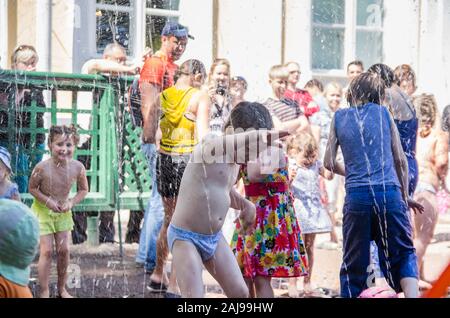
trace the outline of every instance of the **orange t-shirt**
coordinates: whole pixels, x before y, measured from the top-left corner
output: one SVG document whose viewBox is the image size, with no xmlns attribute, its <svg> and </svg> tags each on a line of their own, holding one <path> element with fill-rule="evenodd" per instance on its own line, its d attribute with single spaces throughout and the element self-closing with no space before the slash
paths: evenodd
<svg viewBox="0 0 450 318">
<path fill-rule="evenodd" d="M 0 298 L 33 298 L 32 294 L 28 286 L 22 286 L 14 283 L 4 278 L 4 277 L 0 275 Z"/>
<path fill-rule="evenodd" d="M 166 89 L 174 84 L 174 76 L 178 66 L 171 60 L 163 52 L 159 51 L 152 56 L 146 59 L 146 60 L 140 74 L 139 83 L 140 85 L 144 82 L 150 83 L 161 87 L 161 91 Z"/>
</svg>

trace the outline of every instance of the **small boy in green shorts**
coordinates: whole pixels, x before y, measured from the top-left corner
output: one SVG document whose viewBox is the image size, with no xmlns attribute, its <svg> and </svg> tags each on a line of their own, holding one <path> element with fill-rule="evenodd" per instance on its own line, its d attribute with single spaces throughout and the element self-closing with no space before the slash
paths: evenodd
<svg viewBox="0 0 450 318">
<path fill-rule="evenodd" d="M 34 198 L 31 208 L 36 214 L 39 220 L 40 230 L 40 254 L 38 266 L 38 276 L 40 288 L 40 298 L 49 298 L 49 278 L 52 260 L 53 240 L 56 245 L 58 281 L 57 285 L 59 298 L 72 298 L 65 288 L 67 277 L 67 268 L 69 264 L 69 242 L 70 232 L 73 228 L 73 223 L 71 210 L 73 206 L 82 201 L 88 192 L 88 183 L 85 168 L 82 163 L 72 158 L 79 140 L 75 126 L 51 126 L 48 143 L 51 154 L 51 158 L 41 162 L 34 168 L 29 184 L 29 191 Z M 72 199 L 69 198 L 70 190 L 74 182 L 76 182 L 78 191 Z"/>
</svg>

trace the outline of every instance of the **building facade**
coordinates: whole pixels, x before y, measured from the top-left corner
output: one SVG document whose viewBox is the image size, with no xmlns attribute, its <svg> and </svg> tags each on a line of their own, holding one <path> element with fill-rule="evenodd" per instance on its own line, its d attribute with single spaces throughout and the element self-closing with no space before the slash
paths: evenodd
<svg viewBox="0 0 450 318">
<path fill-rule="evenodd" d="M 449 0 L 102 0 L 0 0 L 0 63 L 3 68 L 9 67 L 9 57 L 16 44 L 35 44 L 40 56 L 39 69 L 45 71 L 78 73 L 86 60 L 100 56 L 105 45 L 114 39 L 126 47 L 130 60 L 139 59 L 146 46 L 158 49 L 160 43 L 159 35 L 164 24 L 169 18 L 188 26 L 195 39 L 190 41 L 183 59 L 194 58 L 200 59 L 208 67 L 216 57 L 230 59 L 232 75 L 243 75 L 249 82 L 248 99 L 264 100 L 270 93 L 267 74 L 270 66 L 290 61 L 298 61 L 301 67 L 301 86 L 312 77 L 320 79 L 324 82 L 334 80 L 346 83 L 346 63 L 360 58 L 367 67 L 376 62 L 382 62 L 394 67 L 400 64 L 410 64 L 417 72 L 419 92 L 429 92 L 435 94 L 441 109 L 450 102 L 450 4 Z"/>
</svg>

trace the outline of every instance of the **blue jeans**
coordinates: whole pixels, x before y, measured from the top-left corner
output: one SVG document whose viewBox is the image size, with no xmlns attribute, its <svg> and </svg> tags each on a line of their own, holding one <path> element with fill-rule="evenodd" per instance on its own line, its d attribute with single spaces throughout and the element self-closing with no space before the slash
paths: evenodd
<svg viewBox="0 0 450 318">
<path fill-rule="evenodd" d="M 150 177 L 152 181 L 151 194 L 150 199 L 146 207 L 145 211 L 143 224 L 140 235 L 139 246 L 136 258 L 136 262 L 145 264 L 145 269 L 148 271 L 152 271 L 156 265 L 156 244 L 165 214 L 162 199 L 157 190 L 156 169 L 157 152 L 155 144 L 142 144 L 141 146 L 142 151 L 145 155 L 147 159 L 150 173 Z"/>
<path fill-rule="evenodd" d="M 343 224 L 343 261 L 340 272 L 341 296 L 347 298 L 359 296 L 361 292 L 370 286 L 370 242 L 374 240 L 378 248 L 379 265 L 390 286 L 397 292 L 401 292 L 400 279 L 407 277 L 418 278 L 417 262 L 412 237 L 412 229 L 408 214 L 408 209 L 402 198 L 400 188 L 396 186 L 385 185 L 387 186 L 366 186 L 347 189 L 344 207 Z"/>
</svg>

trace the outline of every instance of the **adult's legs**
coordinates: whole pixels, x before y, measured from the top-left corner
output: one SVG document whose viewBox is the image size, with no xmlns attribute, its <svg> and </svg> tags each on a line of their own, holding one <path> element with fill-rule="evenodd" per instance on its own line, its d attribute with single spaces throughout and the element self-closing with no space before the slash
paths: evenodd
<svg viewBox="0 0 450 318">
<path fill-rule="evenodd" d="M 156 147 L 154 144 L 145 144 L 145 143 L 140 146 L 147 159 L 149 172 L 152 183 L 151 194 L 150 198 L 145 210 L 144 216 L 144 220 L 140 235 L 139 244 L 139 248 L 136 257 L 136 262 L 141 263 L 145 263 L 145 268 L 147 272 L 152 272 L 156 264 L 156 244 L 163 221 L 164 217 L 164 208 L 160 194 L 157 190 L 156 169 L 156 160 L 157 156 Z"/>
<path fill-rule="evenodd" d="M 155 268 L 150 278 L 153 281 L 157 283 L 162 282 L 166 284 L 167 283 L 167 277 L 164 272 L 164 266 L 166 262 L 169 253 L 167 239 L 167 229 L 171 221 L 173 213 L 175 208 L 176 202 L 177 197 L 173 197 L 169 198 L 163 198 L 163 202 L 165 214 L 163 224 L 160 231 L 157 243 L 157 248 L 156 252 L 157 256 Z M 176 289 L 176 287 L 172 285 L 172 290 Z"/>
<path fill-rule="evenodd" d="M 387 281 L 392 288 L 397 292 L 403 291 L 406 297 L 417 297 L 418 293 L 418 280 L 417 259 L 413 243 L 411 223 L 409 219 L 408 210 L 405 203 L 401 199 L 400 191 L 397 191 L 398 198 L 394 200 L 388 192 L 386 196 L 386 204 L 385 208 L 380 209 L 373 222 L 373 229 L 374 237 L 378 247 L 379 264 Z"/>
<path fill-rule="evenodd" d="M 328 204 L 327 209 L 331 220 L 332 226 L 330 233 L 330 241 L 338 244 L 338 238 L 336 230 L 336 222 L 335 215 L 337 211 L 337 203 L 339 187 L 340 184 L 338 176 L 336 176 L 331 180 L 325 180 L 325 186 L 327 193 L 328 200 Z"/>
<path fill-rule="evenodd" d="M 140 232 L 140 224 L 143 218 L 144 212 L 145 211 L 136 210 L 134 211 L 130 211 L 129 221 L 128 222 L 125 243 L 137 243 L 139 242 Z"/>
<path fill-rule="evenodd" d="M 73 223 L 74 221 L 74 227 L 71 233 L 72 239 L 72 243 L 75 244 L 80 244 L 87 240 L 87 236 L 86 232 L 87 228 L 87 213 L 89 212 L 74 212 L 76 213 L 72 213 Z"/>
<path fill-rule="evenodd" d="M 57 257 L 57 265 L 58 281 L 57 283 L 58 293 L 61 298 L 72 298 L 72 296 L 68 293 L 66 289 L 67 277 L 67 271 L 70 259 L 69 248 L 69 231 L 55 233 L 55 242 Z"/>
<path fill-rule="evenodd" d="M 112 212 L 100 212 L 99 238 L 99 242 L 102 243 L 113 243 L 115 242 L 114 238 L 115 234 L 114 219 L 115 211 L 110 211 Z"/>
<path fill-rule="evenodd" d="M 426 252 L 426 250 L 431 241 L 433 237 L 438 218 L 438 213 L 436 195 L 428 191 L 424 191 L 416 194 L 415 199 L 424 206 L 424 214 L 414 214 L 414 222 L 416 233 L 414 241 L 414 245 L 416 249 L 417 260 L 419 269 L 423 268 L 423 258 Z M 421 279 L 425 279 L 422 276 Z"/>
<path fill-rule="evenodd" d="M 40 288 L 40 298 L 49 298 L 50 294 L 49 289 L 49 279 L 51 267 L 52 260 L 53 242 L 53 234 L 44 235 L 40 236 L 40 252 L 38 264 L 38 277 Z"/>
<path fill-rule="evenodd" d="M 214 256 L 210 259 L 204 262 L 204 264 L 209 273 L 214 277 L 222 288 L 227 297 L 232 298 L 249 298 L 249 289 L 243 277 L 240 269 L 236 261 L 236 259 L 225 239 L 222 235 L 218 243 Z"/>
<path fill-rule="evenodd" d="M 343 221 L 343 262 L 341 266 L 340 274 L 341 296 L 345 298 L 353 298 L 358 297 L 363 290 L 367 288 L 367 279 L 368 275 L 367 270 L 370 263 L 370 238 L 371 234 L 370 219 L 370 210 L 372 207 L 368 201 L 365 206 L 360 205 L 351 200 L 352 194 L 347 194 L 346 201 L 344 206 Z"/>
</svg>

